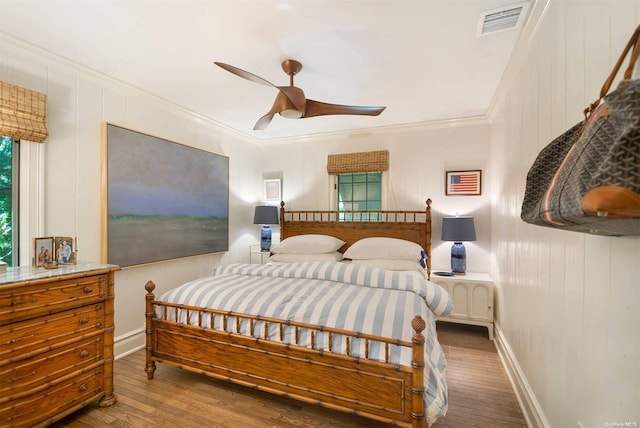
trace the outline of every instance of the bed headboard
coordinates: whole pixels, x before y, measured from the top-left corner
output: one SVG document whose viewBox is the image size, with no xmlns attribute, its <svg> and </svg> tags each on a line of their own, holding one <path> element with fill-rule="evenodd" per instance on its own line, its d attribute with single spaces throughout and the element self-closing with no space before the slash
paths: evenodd
<svg viewBox="0 0 640 428">
<path fill-rule="evenodd" d="M 426 209 L 422 211 L 289 211 L 285 209 L 285 202 L 280 203 L 280 239 L 284 240 L 288 237 L 306 234 L 321 234 L 335 237 L 347 242 L 339 251 L 344 252 L 348 247 L 358 240 L 367 237 L 389 237 L 402 239 L 419 244 L 427 254 L 427 277 L 430 277 L 431 267 L 431 199 L 426 199 Z"/>
</svg>

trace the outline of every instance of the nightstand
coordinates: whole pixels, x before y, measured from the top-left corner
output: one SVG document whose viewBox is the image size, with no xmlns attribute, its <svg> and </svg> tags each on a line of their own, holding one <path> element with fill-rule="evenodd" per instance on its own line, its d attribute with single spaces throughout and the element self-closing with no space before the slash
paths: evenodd
<svg viewBox="0 0 640 428">
<path fill-rule="evenodd" d="M 442 317 L 437 317 L 437 320 L 472 325 L 485 326 L 488 330 L 490 340 L 494 339 L 493 293 L 494 285 L 489 275 L 482 273 L 473 273 L 467 272 L 466 275 L 446 276 L 439 276 L 433 273 L 434 269 L 431 276 L 431 281 L 443 287 L 449 294 L 453 302 L 454 307 L 452 311 L 449 315 Z"/>
<path fill-rule="evenodd" d="M 263 264 L 267 263 L 270 255 L 270 251 L 266 250 L 265 252 L 261 250 L 259 245 L 251 245 L 250 248 L 250 264 Z"/>
</svg>

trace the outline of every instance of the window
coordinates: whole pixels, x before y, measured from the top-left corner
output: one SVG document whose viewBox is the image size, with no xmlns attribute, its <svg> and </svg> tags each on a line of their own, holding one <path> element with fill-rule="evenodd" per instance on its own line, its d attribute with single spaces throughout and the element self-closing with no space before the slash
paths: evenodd
<svg viewBox="0 0 640 428">
<path fill-rule="evenodd" d="M 1 233 L 0 238 L 0 260 L 6 263 L 10 266 L 18 266 L 18 222 L 19 216 L 17 212 L 18 208 L 18 186 L 19 158 L 18 141 L 8 137 L 0 136 L 0 229 Z"/>
<path fill-rule="evenodd" d="M 337 191 L 338 198 L 337 203 L 338 211 L 345 211 L 339 214 L 339 221 L 379 221 L 379 212 L 382 208 L 382 172 L 367 172 L 365 173 L 357 173 L 337 174 Z M 376 213 L 363 213 L 363 211 L 376 211 Z"/>
</svg>

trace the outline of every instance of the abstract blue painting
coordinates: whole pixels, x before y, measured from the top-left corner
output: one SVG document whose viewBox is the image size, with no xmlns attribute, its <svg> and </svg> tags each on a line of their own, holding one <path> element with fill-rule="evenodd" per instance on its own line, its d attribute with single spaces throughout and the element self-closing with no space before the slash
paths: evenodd
<svg viewBox="0 0 640 428">
<path fill-rule="evenodd" d="M 137 265 L 228 250 L 229 161 L 228 157 L 131 130 L 105 122 L 103 128 L 104 159 L 103 164 L 104 196 L 103 223 L 106 233 L 103 237 L 103 262 L 123 266 Z"/>
</svg>

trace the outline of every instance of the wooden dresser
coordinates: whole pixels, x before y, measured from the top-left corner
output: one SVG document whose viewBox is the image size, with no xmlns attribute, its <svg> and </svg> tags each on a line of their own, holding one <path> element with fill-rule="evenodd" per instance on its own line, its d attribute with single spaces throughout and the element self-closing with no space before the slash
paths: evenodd
<svg viewBox="0 0 640 428">
<path fill-rule="evenodd" d="M 114 276 L 119 267 L 114 265 L 79 263 L 48 270 L 43 268 L 27 267 L 9 268 L 7 273 L 0 274 L 0 427 L 21 427 L 46 426 L 74 411 L 98 400 L 101 407 L 116 403 L 113 387 L 114 287 Z"/>
</svg>

